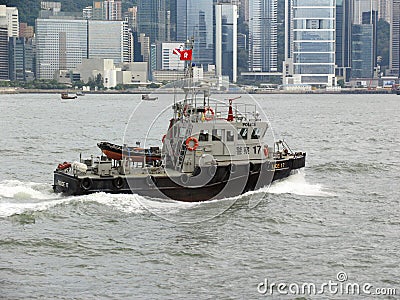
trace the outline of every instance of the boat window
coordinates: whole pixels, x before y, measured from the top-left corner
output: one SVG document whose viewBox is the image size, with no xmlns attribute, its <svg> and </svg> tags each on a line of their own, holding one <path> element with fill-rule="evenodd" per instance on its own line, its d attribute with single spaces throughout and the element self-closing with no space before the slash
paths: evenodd
<svg viewBox="0 0 400 300">
<path fill-rule="evenodd" d="M 209 131 L 207 130 L 201 130 L 199 136 L 199 141 L 208 141 Z"/>
<path fill-rule="evenodd" d="M 241 128 L 239 132 L 238 137 L 239 139 L 243 139 L 247 140 L 248 130 L 248 128 Z"/>
<path fill-rule="evenodd" d="M 223 139 L 223 135 L 224 131 L 223 129 L 213 129 L 212 132 L 212 141 L 221 141 Z"/>
<path fill-rule="evenodd" d="M 251 139 L 259 139 L 260 137 L 260 129 L 258 128 L 254 128 L 251 135 Z"/>
<path fill-rule="evenodd" d="M 181 138 L 185 137 L 186 133 L 186 131 L 187 129 L 183 127 L 180 127 L 179 130 L 179 137 L 181 137 Z"/>
<path fill-rule="evenodd" d="M 228 130 L 226 136 L 226 141 L 229 142 L 234 141 L 234 136 L 233 131 Z"/>
</svg>

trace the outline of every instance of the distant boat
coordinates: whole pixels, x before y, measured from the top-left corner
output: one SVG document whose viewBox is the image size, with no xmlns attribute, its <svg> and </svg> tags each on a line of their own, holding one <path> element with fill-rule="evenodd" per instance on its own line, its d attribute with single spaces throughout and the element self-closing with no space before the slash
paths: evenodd
<svg viewBox="0 0 400 300">
<path fill-rule="evenodd" d="M 158 99 L 158 97 L 151 97 L 147 94 L 143 94 L 142 96 L 142 100 L 149 101 L 154 101 Z"/>
<path fill-rule="evenodd" d="M 76 96 L 84 96 L 85 95 L 82 91 L 78 91 L 77 93 L 76 91 Z"/>
<path fill-rule="evenodd" d="M 70 95 L 66 92 L 62 92 L 64 93 L 61 93 L 61 99 L 73 99 L 77 98 L 77 95 Z"/>
</svg>

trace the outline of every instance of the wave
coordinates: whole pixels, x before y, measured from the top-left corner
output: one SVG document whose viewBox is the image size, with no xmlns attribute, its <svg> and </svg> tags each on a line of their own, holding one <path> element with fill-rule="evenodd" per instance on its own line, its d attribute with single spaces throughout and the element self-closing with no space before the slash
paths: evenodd
<svg viewBox="0 0 400 300">
<path fill-rule="evenodd" d="M 273 183 L 269 186 L 234 197 L 225 199 L 194 203 L 160 199 L 154 199 L 145 197 L 135 194 L 116 194 L 98 193 L 80 196 L 63 196 L 52 191 L 51 185 L 47 184 L 30 182 L 23 182 L 16 180 L 7 180 L 0 182 L 0 217 L 7 217 L 32 212 L 45 211 L 60 205 L 71 204 L 69 203 L 80 204 L 94 203 L 106 206 L 116 211 L 129 214 L 135 214 L 152 213 L 158 215 L 172 215 L 185 212 L 188 213 L 192 210 L 215 207 L 216 208 L 228 208 L 236 201 L 248 201 L 251 208 L 253 207 L 265 198 L 265 195 L 272 194 L 294 194 L 304 196 L 318 196 L 322 197 L 333 196 L 334 194 L 323 190 L 322 186 L 318 184 L 311 184 L 306 182 L 304 173 L 300 171 L 287 178 Z"/>
<path fill-rule="evenodd" d="M 294 174 L 283 180 L 272 183 L 267 192 L 273 194 L 284 194 L 286 193 L 299 195 L 304 196 L 317 196 L 324 197 L 335 196 L 335 194 L 324 190 L 321 184 L 313 184 L 307 183 L 304 172 L 300 171 Z"/>
<path fill-rule="evenodd" d="M 383 164 L 371 163 L 352 162 L 344 161 L 336 161 L 334 162 L 322 163 L 312 168 L 316 171 L 323 172 L 331 171 L 335 172 L 348 173 L 367 173 L 379 171 L 388 171 L 387 166 L 381 165 Z"/>
</svg>

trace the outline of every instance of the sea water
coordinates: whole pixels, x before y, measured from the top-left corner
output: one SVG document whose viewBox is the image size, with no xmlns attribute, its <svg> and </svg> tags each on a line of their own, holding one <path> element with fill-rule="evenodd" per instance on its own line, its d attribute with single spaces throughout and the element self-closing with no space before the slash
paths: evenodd
<svg viewBox="0 0 400 300">
<path fill-rule="evenodd" d="M 101 193 L 84 196 L 66 197 L 52 192 L 52 173 L 59 162 L 79 160 L 79 152 L 84 157 L 100 153 L 95 144 L 103 140 L 123 144 L 127 136 L 160 144 L 168 123 L 171 100 L 167 95 L 160 95 L 158 101 L 140 103 L 140 95 L 87 95 L 76 100 L 62 102 L 57 94 L 27 94 L 23 95 L 0 95 L 0 167 L 0 299 L 253 299 L 257 298 L 314 299 L 398 299 L 400 292 L 400 205 L 399 200 L 400 158 L 400 97 L 395 95 L 260 95 L 254 97 L 268 118 L 276 138 L 284 138 L 293 150 L 307 152 L 306 167 L 286 179 L 275 182 L 270 186 L 233 198 L 201 203 L 189 203 L 147 198 L 136 195 L 113 195 Z M 165 109 L 166 113 L 158 116 L 156 123 L 150 113 Z M 348 290 L 349 285 L 361 287 L 357 294 Z M 316 291 L 300 289 L 315 284 Z"/>
</svg>

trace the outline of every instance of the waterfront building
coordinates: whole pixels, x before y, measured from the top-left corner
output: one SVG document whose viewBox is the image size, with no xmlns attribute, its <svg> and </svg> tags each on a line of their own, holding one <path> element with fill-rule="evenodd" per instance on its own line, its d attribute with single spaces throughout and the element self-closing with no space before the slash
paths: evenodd
<svg viewBox="0 0 400 300">
<path fill-rule="evenodd" d="M 19 35 L 19 20 L 18 9 L 15 7 L 8 7 L 5 5 L 0 5 L 0 26 L 5 27 L 8 29 L 8 37 L 18 37 Z"/>
<path fill-rule="evenodd" d="M 166 19 L 166 0 L 140 0 L 136 3 L 138 4 L 137 9 L 138 29 L 139 33 L 143 33 L 150 38 L 150 43 L 153 43 L 157 41 L 166 41 L 167 20 Z"/>
<path fill-rule="evenodd" d="M 283 84 L 308 84 L 316 86 L 336 86 L 335 69 L 335 10 L 336 0 L 286 0 L 285 6 L 286 10 L 285 15 L 286 20 L 285 37 L 285 59 L 283 71 Z"/>
<path fill-rule="evenodd" d="M 352 24 L 352 61 L 351 78 L 367 78 L 369 79 L 373 77 L 374 65 L 374 56 L 373 58 L 374 49 L 373 30 L 374 32 L 373 24 Z"/>
<path fill-rule="evenodd" d="M 176 16 L 177 36 L 177 40 L 185 41 L 193 37 L 194 39 L 193 62 L 198 65 L 202 65 L 205 67 L 209 64 L 214 64 L 214 50 L 213 7 L 213 0 L 204 0 L 200 1 L 196 0 L 176 0 Z"/>
<path fill-rule="evenodd" d="M 222 78 L 222 76 L 229 76 L 229 82 L 237 82 L 237 24 L 238 14 L 237 5 L 226 3 L 220 3 L 215 5 L 215 54 L 216 74 L 218 78 Z"/>
<path fill-rule="evenodd" d="M 400 0 L 392 0 L 392 11 L 390 31 L 390 58 L 389 63 L 390 73 L 398 77 L 399 77 L 400 73 Z"/>
<path fill-rule="evenodd" d="M 92 20 L 89 21 L 88 38 L 88 57 L 93 58 L 113 59 L 114 63 L 127 62 L 133 62 L 133 38 L 126 22 L 122 21 L 114 21 Z"/>
<path fill-rule="evenodd" d="M 5 27 L 0 27 L 0 80 L 7 80 L 9 79 L 9 75 L 8 44 L 8 28 L 4 26 Z"/>
<path fill-rule="evenodd" d="M 88 55 L 87 46 L 87 20 L 61 19 L 42 19 L 40 18 L 36 20 L 36 44 L 37 48 L 36 53 L 36 79 L 53 79 L 54 75 L 57 70 L 74 69 Z"/>
<path fill-rule="evenodd" d="M 25 38 L 10 37 L 9 40 L 9 79 L 15 81 L 13 80 L 26 81 L 25 70 Z"/>
<path fill-rule="evenodd" d="M 255 0 L 249 2 L 249 71 L 256 72 L 277 72 L 277 0 Z"/>
<path fill-rule="evenodd" d="M 113 59 L 115 63 L 133 61 L 133 40 L 126 22 L 122 21 L 114 21 L 71 19 L 58 18 L 44 19 L 38 18 L 36 22 L 37 65 L 37 79 L 52 79 L 56 71 L 61 70 L 71 70 L 81 63 L 83 58 L 94 58 Z"/>
<path fill-rule="evenodd" d="M 351 40 L 352 18 L 353 18 L 352 14 L 353 0 L 336 0 L 336 27 L 335 31 L 336 35 L 335 59 L 336 61 L 336 76 L 344 80 L 344 82 L 349 82 L 351 74 Z"/>
<path fill-rule="evenodd" d="M 160 42 L 156 44 L 156 66 L 154 70 L 176 70 L 183 71 L 185 66 L 185 61 L 181 61 L 179 55 L 173 53 L 174 49 L 184 48 L 184 42 Z"/>
</svg>

